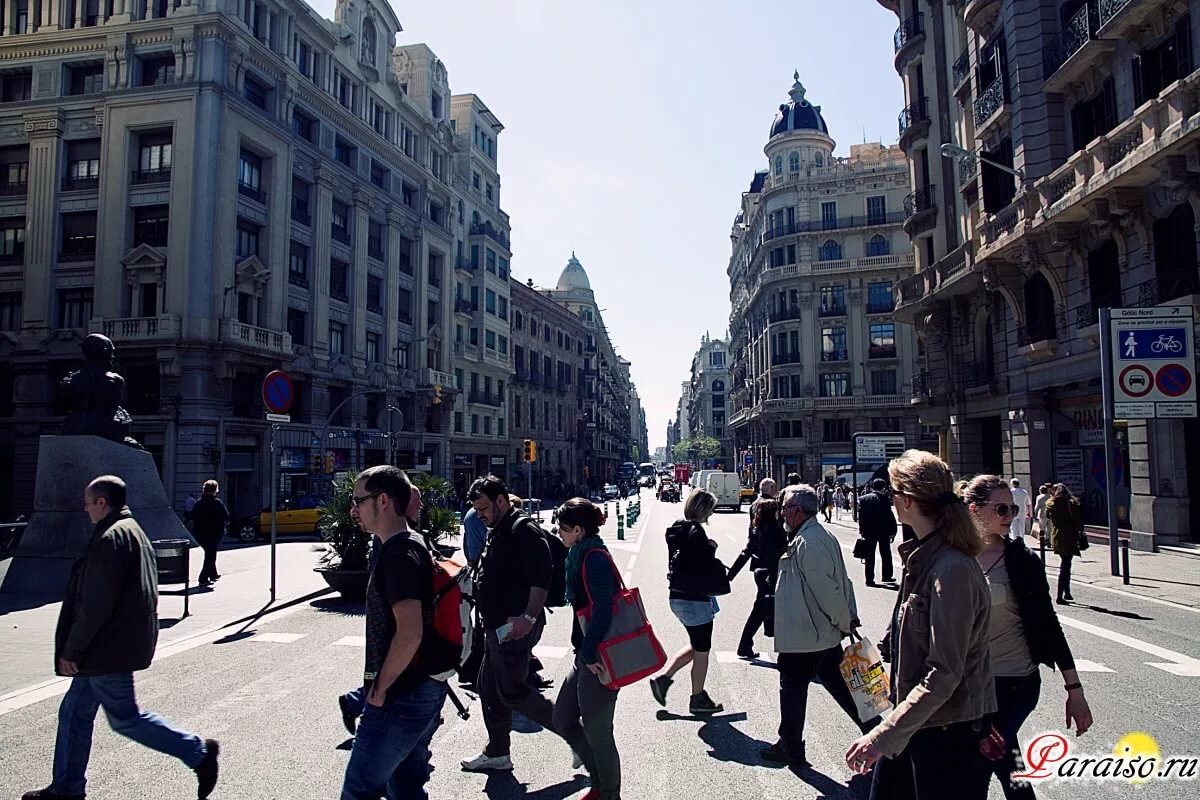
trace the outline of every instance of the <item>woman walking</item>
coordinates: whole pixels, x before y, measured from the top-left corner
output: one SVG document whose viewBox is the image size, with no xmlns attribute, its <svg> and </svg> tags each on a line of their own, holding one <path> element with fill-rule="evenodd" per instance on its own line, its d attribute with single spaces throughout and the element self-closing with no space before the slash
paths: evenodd
<svg viewBox="0 0 1200 800">
<path fill-rule="evenodd" d="M 1042 561 L 1020 541 L 1008 538 L 1014 503 L 1011 491 L 998 476 L 982 475 L 975 477 L 965 489 L 964 498 L 983 539 L 983 549 L 977 558 L 989 587 L 991 602 L 989 637 L 991 667 L 995 680 L 997 713 L 993 721 L 1005 744 L 1005 757 L 991 764 L 1008 800 L 1033 800 L 1035 795 L 1029 781 L 1014 783 L 1010 775 L 1021 770 L 1019 736 L 1020 728 L 1037 705 L 1041 689 L 1040 664 L 1060 670 L 1066 693 L 1066 719 L 1069 727 L 1073 721 L 1080 735 L 1092 725 L 1092 716 L 1070 650 L 1051 601 Z"/>
<path fill-rule="evenodd" d="M 1060 557 L 1060 566 L 1057 585 L 1057 604 L 1066 604 L 1074 600 L 1070 590 L 1071 565 L 1074 557 L 1081 555 L 1080 542 L 1084 535 L 1082 515 L 1078 502 L 1063 483 L 1054 484 L 1050 498 L 1046 504 L 1046 512 L 1050 529 L 1050 542 L 1054 553 Z"/>
<path fill-rule="evenodd" d="M 761 625 L 768 637 L 773 636 L 773 622 L 774 598 L 779 562 L 787 547 L 787 537 L 780 515 L 780 503 L 776 499 L 759 500 L 754 507 L 754 529 L 745 554 L 750 560 L 756 587 L 756 600 L 742 632 L 737 654 L 739 658 L 751 660 L 757 658 L 759 653 L 753 650 L 754 638 Z M 732 582 L 742 556 L 729 571 Z"/>
<path fill-rule="evenodd" d="M 670 593 L 670 608 L 687 632 L 689 644 L 676 653 L 660 676 L 650 681 L 651 691 L 659 704 L 665 706 L 667 694 L 676 673 L 690 663 L 691 693 L 689 708 L 691 714 L 710 714 L 724 711 L 723 705 L 714 702 L 705 690 L 715 616 L 719 608 L 715 597 L 729 592 L 728 570 L 715 554 L 717 543 L 707 537 L 703 525 L 711 517 L 716 505 L 716 497 L 705 489 L 696 489 L 689 494 L 684 509 L 684 518 L 673 524 L 666 533 L 669 559 L 668 578 Z"/>
<path fill-rule="evenodd" d="M 897 701 L 895 710 L 880 724 L 852 744 L 845 755 L 849 768 L 863 775 L 873 767 L 871 799 L 910 797 L 921 800 L 986 800 L 991 766 L 980 749 L 992 730 L 985 719 L 997 710 L 988 647 L 990 601 L 987 585 L 975 557 L 983 546 L 967 508 L 953 491 L 953 477 L 947 465 L 930 452 L 909 450 L 888 465 L 898 520 L 912 527 L 916 538 L 899 546 L 904 572 L 892 622 L 892 683 Z"/>
<path fill-rule="evenodd" d="M 1050 497 L 1050 492 L 1052 487 L 1050 483 L 1045 483 L 1040 486 L 1039 491 L 1034 503 L 1034 519 L 1037 524 L 1039 540 L 1044 543 L 1048 543 L 1048 529 L 1049 523 L 1046 514 L 1046 505 Z"/>
<path fill-rule="evenodd" d="M 555 706 L 553 720 L 555 729 L 572 741 L 586 741 L 587 747 L 576 755 L 592 778 L 592 788 L 581 800 L 620 800 L 621 764 L 614 737 L 614 717 L 618 690 L 607 688 L 601 681 L 603 670 L 597 654 L 598 645 L 604 640 L 612 621 L 613 607 L 612 598 L 621 583 L 599 532 L 603 513 L 594 504 L 584 498 L 573 498 L 562 505 L 558 512 L 558 529 L 563 541 L 569 548 L 566 565 L 566 598 L 576 612 L 590 608 L 590 618 L 585 635 L 577 615 L 573 619 L 571 639 L 575 652 L 574 664 L 560 690 Z"/>
</svg>

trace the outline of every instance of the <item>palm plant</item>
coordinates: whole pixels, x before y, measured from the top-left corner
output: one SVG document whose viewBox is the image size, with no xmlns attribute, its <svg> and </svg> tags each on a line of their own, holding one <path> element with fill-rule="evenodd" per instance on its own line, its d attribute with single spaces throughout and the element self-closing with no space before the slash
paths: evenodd
<svg viewBox="0 0 1200 800">
<path fill-rule="evenodd" d="M 333 483 L 332 490 L 319 509 L 318 527 L 321 537 L 328 545 L 327 550 L 318 563 L 318 568 L 333 570 L 367 570 L 370 546 L 370 535 L 361 529 L 351 516 L 352 499 L 357 475 L 353 472 L 349 472 Z"/>
<path fill-rule="evenodd" d="M 417 526 L 431 544 L 438 545 L 449 536 L 458 532 L 459 520 L 454 508 L 456 500 L 452 486 L 446 479 L 423 472 L 409 474 L 414 486 L 421 492 L 423 503 L 420 518 L 417 522 Z"/>
</svg>

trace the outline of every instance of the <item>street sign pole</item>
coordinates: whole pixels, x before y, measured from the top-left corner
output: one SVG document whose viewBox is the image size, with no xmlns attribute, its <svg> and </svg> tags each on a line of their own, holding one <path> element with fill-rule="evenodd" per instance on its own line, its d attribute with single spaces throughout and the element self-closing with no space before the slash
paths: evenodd
<svg viewBox="0 0 1200 800">
<path fill-rule="evenodd" d="M 1107 509 L 1108 538 L 1111 574 L 1115 576 L 1120 574 L 1119 567 L 1116 484 L 1116 449 L 1113 349 L 1111 315 L 1111 308 L 1100 308 L 1099 313 L 1101 340 L 1102 397 L 1104 424 L 1105 478 Z"/>
<path fill-rule="evenodd" d="M 273 604 L 276 599 L 276 565 L 277 543 L 277 511 L 278 477 L 278 459 L 276 447 L 276 434 L 279 427 L 278 423 L 271 423 L 270 428 L 271 485 L 270 498 L 271 507 L 270 556 L 270 600 Z"/>
</svg>

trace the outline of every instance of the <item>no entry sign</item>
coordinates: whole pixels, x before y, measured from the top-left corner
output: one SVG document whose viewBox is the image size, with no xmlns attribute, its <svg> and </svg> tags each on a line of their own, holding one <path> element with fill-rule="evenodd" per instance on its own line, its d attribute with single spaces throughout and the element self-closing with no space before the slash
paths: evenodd
<svg viewBox="0 0 1200 800">
<path fill-rule="evenodd" d="M 269 373 L 265 378 L 262 385 L 262 397 L 265 407 L 274 414 L 286 414 L 293 403 L 295 391 L 293 382 L 285 372 L 276 370 Z"/>
</svg>

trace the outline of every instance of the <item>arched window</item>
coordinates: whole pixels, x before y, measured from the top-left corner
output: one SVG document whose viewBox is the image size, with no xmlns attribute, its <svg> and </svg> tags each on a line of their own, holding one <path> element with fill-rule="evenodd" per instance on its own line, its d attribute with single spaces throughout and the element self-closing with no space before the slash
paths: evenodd
<svg viewBox="0 0 1200 800">
<path fill-rule="evenodd" d="M 871 238 L 868 244 L 867 253 L 868 256 L 881 256 L 888 255 L 890 251 L 890 244 L 885 236 L 877 234 Z"/>
<path fill-rule="evenodd" d="M 818 151 L 815 155 L 815 164 L 817 167 L 821 167 L 824 165 L 824 161 L 823 154 Z"/>
<path fill-rule="evenodd" d="M 712 384 L 711 390 L 714 392 L 724 392 L 725 388 L 724 381 L 722 380 L 715 380 Z"/>
<path fill-rule="evenodd" d="M 1190 203 L 1185 202 L 1173 210 L 1169 217 L 1155 222 L 1153 230 L 1157 291 L 1145 299 L 1151 304 L 1160 303 L 1200 291 L 1200 274 L 1197 267 L 1197 244 L 1195 234 L 1195 216 Z"/>
<path fill-rule="evenodd" d="M 481 225 L 481 218 L 478 211 L 472 211 L 472 225 Z"/>
<path fill-rule="evenodd" d="M 775 175 L 778 176 L 782 175 L 783 167 L 783 161 L 782 156 L 778 155 L 775 158 L 774 165 Z"/>
<path fill-rule="evenodd" d="M 1025 299 L 1026 333 L 1030 342 L 1037 342 L 1056 338 L 1055 304 L 1052 290 L 1045 276 L 1038 271 L 1026 282 L 1024 291 Z"/>
<path fill-rule="evenodd" d="M 376 64 L 376 44 L 377 36 L 375 27 L 372 21 L 368 19 L 364 21 L 362 28 L 362 35 L 360 61 L 373 66 Z"/>
<path fill-rule="evenodd" d="M 789 156 L 789 172 L 798 172 L 800 168 L 800 158 L 798 152 L 792 151 Z"/>
<path fill-rule="evenodd" d="M 830 239 L 820 246 L 819 253 L 819 261 L 827 261 L 840 260 L 842 257 L 842 249 L 840 244 L 834 240 Z"/>
<path fill-rule="evenodd" d="M 1090 302 L 1087 318 L 1078 320 L 1079 325 L 1096 324 L 1099 319 L 1099 309 L 1106 307 L 1119 308 L 1123 306 L 1122 297 L 1118 249 L 1115 241 L 1110 238 L 1098 248 L 1089 252 L 1087 257 L 1088 279 Z"/>
</svg>

